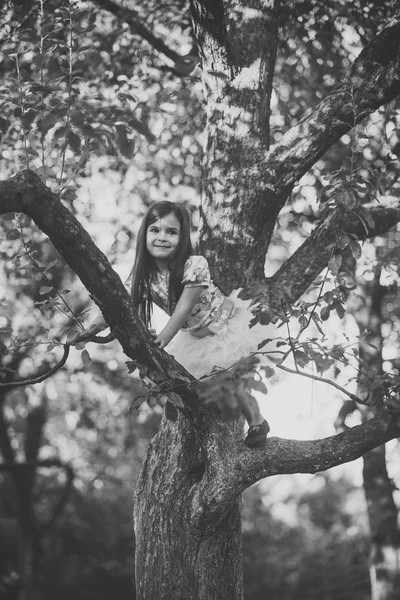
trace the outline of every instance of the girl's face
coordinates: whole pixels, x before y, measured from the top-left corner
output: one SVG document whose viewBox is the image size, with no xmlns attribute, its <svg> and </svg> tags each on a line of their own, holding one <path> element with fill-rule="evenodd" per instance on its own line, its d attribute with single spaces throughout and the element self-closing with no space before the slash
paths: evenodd
<svg viewBox="0 0 400 600">
<path fill-rule="evenodd" d="M 146 236 L 146 246 L 148 251 L 155 261 L 157 267 L 166 267 L 179 244 L 181 229 L 179 221 L 173 213 L 170 213 L 150 224 L 147 229 Z"/>
</svg>

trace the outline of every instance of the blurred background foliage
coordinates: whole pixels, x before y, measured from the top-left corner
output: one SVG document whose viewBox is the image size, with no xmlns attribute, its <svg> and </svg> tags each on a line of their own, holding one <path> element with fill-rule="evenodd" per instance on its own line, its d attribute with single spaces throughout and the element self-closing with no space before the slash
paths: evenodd
<svg viewBox="0 0 400 600">
<path fill-rule="evenodd" d="M 5 180 L 23 168 L 35 169 L 49 187 L 58 192 L 125 280 L 134 259 L 134 244 L 141 216 L 152 201 L 167 199 L 185 203 L 192 212 L 195 238 L 197 233 L 202 140 L 205 115 L 199 69 L 191 35 L 188 3 L 184 0 L 136 2 L 46 0 L 42 2 L 2 2 L 0 38 L 0 177 Z M 29 548 L 33 556 L 35 591 L 25 597 L 91 600 L 133 598 L 132 575 L 134 543 L 132 525 L 132 493 L 148 442 L 157 430 L 162 411 L 158 407 L 130 415 L 130 382 L 122 352 L 115 342 L 101 347 L 88 346 L 86 354 L 74 350 L 63 370 L 39 385 L 0 393 L 2 463 L 0 467 L 0 598 L 19 598 L 30 575 L 25 570 Z M 246 491 L 243 500 L 246 599 L 361 600 L 369 595 L 368 557 L 369 535 L 365 502 L 360 483 L 352 474 L 274 477 Z M 68 329 L 93 317 L 93 306 L 84 288 L 41 233 L 24 217 L 13 215 L 0 220 L 0 340 L 2 380 L 11 369 L 26 377 L 57 362 Z M 289 1 L 280 9 L 280 36 L 272 105 L 271 132 L 273 144 L 343 78 L 363 44 L 371 40 L 393 13 L 396 2 Z M 370 184 L 371 196 L 398 204 L 399 111 L 395 101 L 368 118 L 354 133 L 343 136 L 299 183 L 280 217 L 268 256 L 267 274 L 271 274 L 309 235 L 317 218 L 322 188 L 349 159 Z M 387 287 L 384 313 L 385 369 L 399 375 L 398 233 L 392 232 L 363 246 L 364 256 L 356 269 L 368 282 L 378 263 L 384 266 L 381 284 Z M 41 462 L 32 481 L 14 466 L 28 460 Z M 142 26 L 150 35 L 150 43 L 137 33 Z M 392 465 L 399 457 L 395 443 L 391 449 Z M 28 489 L 25 503 L 17 499 L 22 489 Z M 160 40 L 170 51 L 153 49 Z M 392 469 L 392 477 L 399 482 L 400 474 Z"/>
</svg>

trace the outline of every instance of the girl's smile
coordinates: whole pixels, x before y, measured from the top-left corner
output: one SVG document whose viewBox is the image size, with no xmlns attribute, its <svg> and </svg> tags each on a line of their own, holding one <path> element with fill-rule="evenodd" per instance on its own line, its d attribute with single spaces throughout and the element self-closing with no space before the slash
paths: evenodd
<svg viewBox="0 0 400 600">
<path fill-rule="evenodd" d="M 179 244 L 180 236 L 180 224 L 176 216 L 172 212 L 154 222 L 148 226 L 146 236 L 146 246 L 149 253 L 154 259 L 158 269 L 165 269 Z"/>
</svg>

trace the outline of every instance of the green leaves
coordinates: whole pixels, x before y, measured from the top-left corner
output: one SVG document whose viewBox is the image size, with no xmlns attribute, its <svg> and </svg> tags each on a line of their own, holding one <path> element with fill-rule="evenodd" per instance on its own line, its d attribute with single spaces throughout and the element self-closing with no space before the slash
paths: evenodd
<svg viewBox="0 0 400 600">
<path fill-rule="evenodd" d="M 115 139 L 117 146 L 123 157 L 129 159 L 133 157 L 135 146 L 134 141 L 128 138 L 127 128 L 122 124 L 116 124 L 115 126 L 116 134 Z"/>
<path fill-rule="evenodd" d="M 21 233 L 19 229 L 14 228 L 9 230 L 8 230 L 6 234 L 6 238 L 9 240 L 15 240 L 20 238 L 21 237 Z"/>
</svg>

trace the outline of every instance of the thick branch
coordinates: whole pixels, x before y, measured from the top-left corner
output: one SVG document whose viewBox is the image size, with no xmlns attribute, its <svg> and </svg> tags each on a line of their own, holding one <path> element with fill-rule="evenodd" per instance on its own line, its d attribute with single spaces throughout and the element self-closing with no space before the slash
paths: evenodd
<svg viewBox="0 0 400 600">
<path fill-rule="evenodd" d="M 192 517 L 194 525 L 201 528 L 214 527 L 220 522 L 228 509 L 241 493 L 260 479 L 275 475 L 298 473 L 316 473 L 356 459 L 372 449 L 400 435 L 400 427 L 390 424 L 388 428 L 378 419 L 373 419 L 343 433 L 322 439 L 305 441 L 299 440 L 287 440 L 274 437 L 268 438 L 264 444 L 254 449 L 248 449 L 245 445 L 238 443 L 230 445 L 230 456 L 224 456 L 224 465 L 215 457 L 216 464 L 212 463 L 214 471 L 207 476 L 207 470 L 205 476 L 197 486 L 191 490 L 192 498 Z"/>
<path fill-rule="evenodd" d="M 121 6 L 110 0 L 95 0 L 95 3 L 102 8 L 110 12 L 128 24 L 132 33 L 141 37 L 149 43 L 154 49 L 163 54 L 176 63 L 180 63 L 184 60 L 182 56 L 167 46 L 161 39 L 157 37 L 138 20 L 138 16 L 134 11 Z"/>
<path fill-rule="evenodd" d="M 252 298 L 261 302 L 270 313 L 281 312 L 281 302 L 283 298 L 287 301 L 294 302 L 302 296 L 325 267 L 332 256 L 335 244 L 341 232 L 355 233 L 361 241 L 385 233 L 400 221 L 400 209 L 382 208 L 372 208 L 369 212 L 374 222 L 374 226 L 369 225 L 355 216 L 349 213 L 341 221 L 339 217 L 332 221 L 329 228 L 318 227 L 300 247 L 266 283 L 251 287 L 242 294 L 244 298 Z M 284 289 L 284 296 L 279 294 Z"/>
<path fill-rule="evenodd" d="M 263 277 L 266 243 L 272 233 L 265 225 L 270 215 L 270 207 L 266 197 L 266 178 L 264 169 L 259 169 L 269 145 L 269 127 L 270 103 L 278 37 L 277 1 L 252 0 L 245 5 L 235 0 L 212 2 L 208 0 L 192 0 L 192 12 L 195 32 L 202 61 L 203 80 L 208 93 L 205 138 L 206 151 L 203 158 L 203 182 L 201 251 L 210 261 L 216 282 L 225 292 L 246 285 L 256 277 Z M 240 254 L 241 269 L 237 269 L 237 258 Z"/>
<path fill-rule="evenodd" d="M 26 170 L 9 180 L 0 182 L 0 213 L 21 212 L 31 217 L 42 231 L 47 234 L 56 248 L 79 277 L 101 310 L 106 321 L 121 344 L 126 355 L 136 362 L 144 363 L 151 369 L 160 373 L 174 373 L 175 379 L 188 383 L 192 380 L 185 370 L 166 353 L 161 351 L 154 345 L 152 337 L 134 309 L 130 296 L 105 256 L 95 245 L 87 233 L 54 193 L 46 187 L 36 174 Z"/>
<path fill-rule="evenodd" d="M 400 435 L 400 427 L 386 427 L 380 419 L 372 419 L 366 423 L 352 428 L 342 433 L 326 438 L 313 441 L 287 440 L 271 438 L 265 442 L 263 448 L 259 448 L 256 452 L 247 449 L 238 457 L 237 468 L 241 473 L 238 484 L 241 488 L 239 493 L 260 479 L 269 476 L 279 474 L 304 473 L 314 473 L 328 469 L 341 464 L 355 460 L 374 448 Z"/>
<path fill-rule="evenodd" d="M 357 123 L 381 106 L 396 98 L 400 92 L 400 23 L 398 21 L 384 30 L 370 43 L 364 48 L 354 62 L 349 73 L 337 87 L 329 94 L 305 117 L 296 125 L 289 130 L 267 156 L 264 163 L 266 171 L 273 173 L 272 184 L 276 189 L 281 188 L 287 192 L 327 150 Z"/>
</svg>

